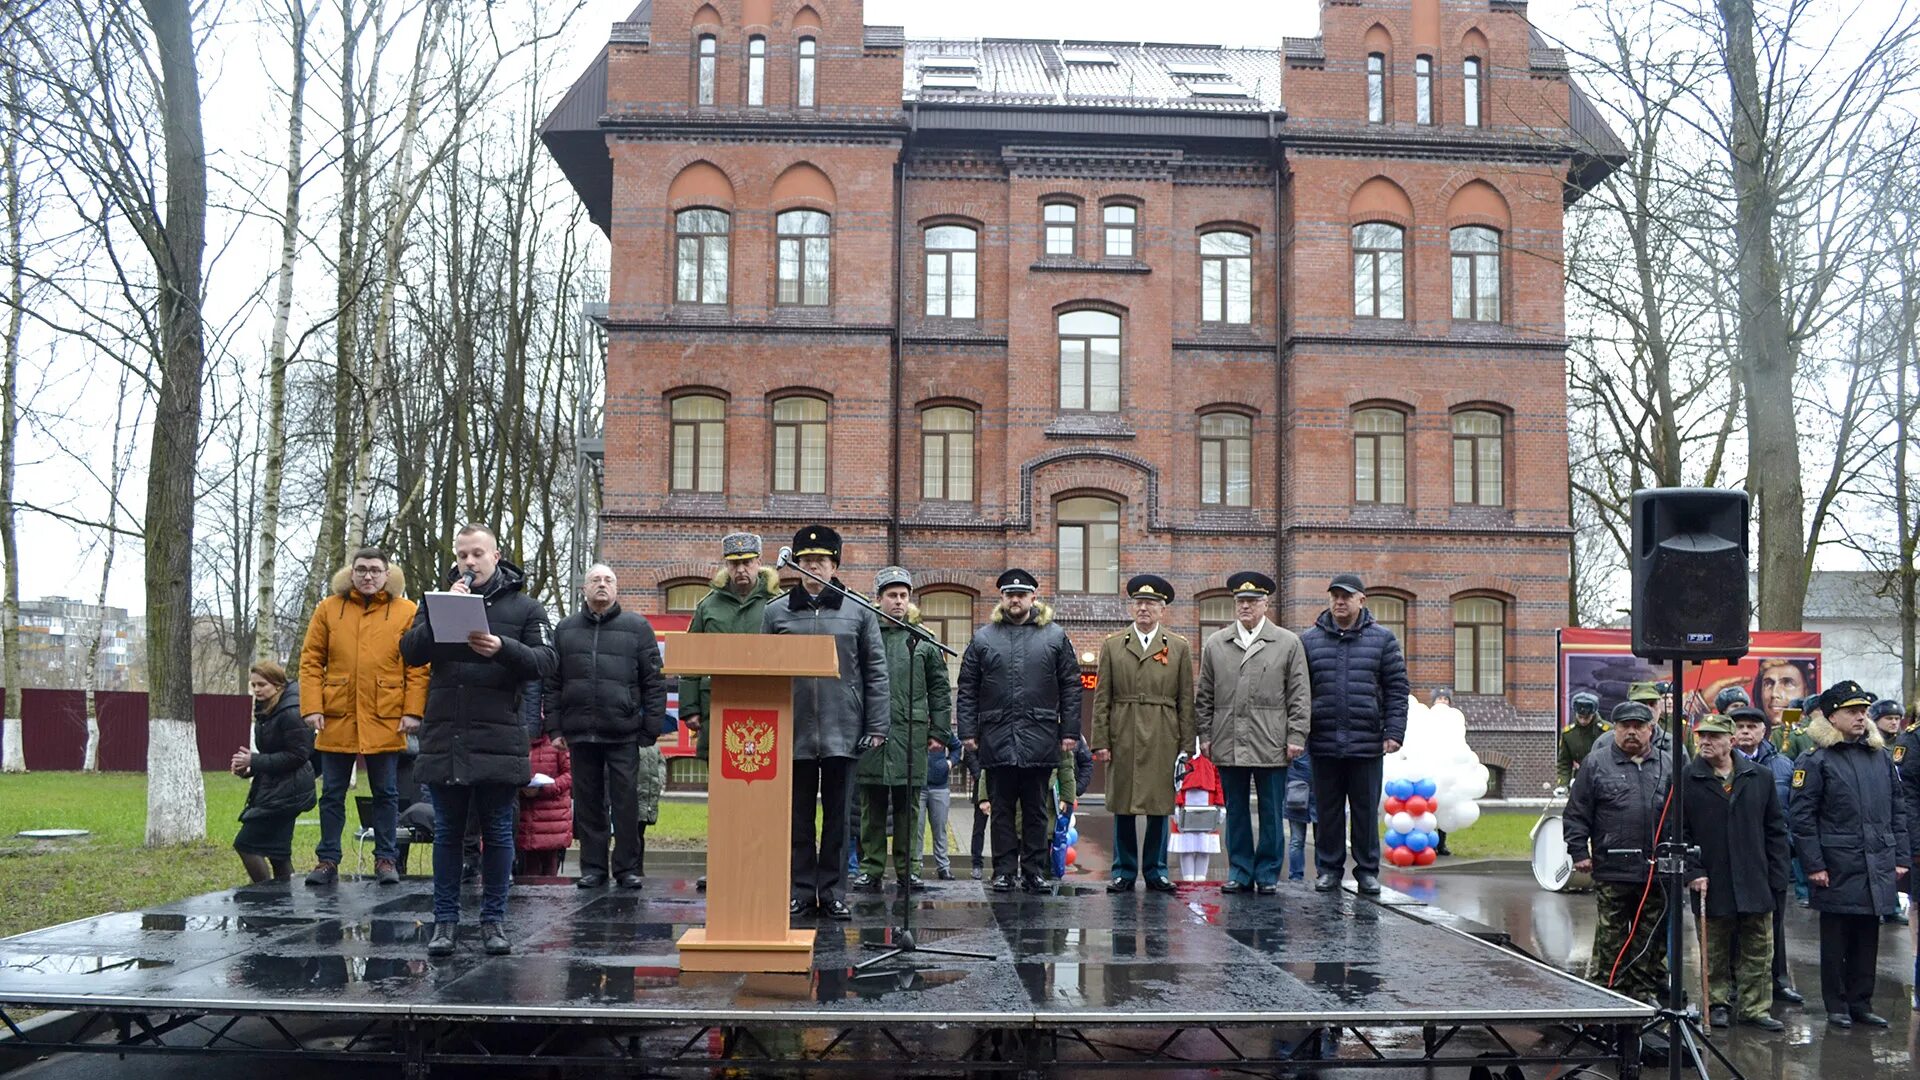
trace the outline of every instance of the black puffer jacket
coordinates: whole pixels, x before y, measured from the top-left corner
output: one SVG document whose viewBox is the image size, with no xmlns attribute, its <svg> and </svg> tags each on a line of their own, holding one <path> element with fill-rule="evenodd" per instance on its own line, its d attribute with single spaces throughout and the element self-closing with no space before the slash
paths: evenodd
<svg viewBox="0 0 1920 1080">
<path fill-rule="evenodd" d="M 540 681 L 554 672 L 556 660 L 544 606 L 523 592 L 524 576 L 518 567 L 503 559 L 487 582 L 476 590 L 486 601 L 490 632 L 501 639 L 501 648 L 491 657 L 482 657 L 464 643 L 435 643 L 429 620 L 429 605 L 421 602 L 412 627 L 401 637 L 401 654 L 408 664 L 433 664 L 414 778 L 422 784 L 507 784 L 521 787 L 530 779 L 528 729 L 521 716 L 524 694 L 539 692 Z M 449 585 L 459 576 L 451 570 L 443 583 Z"/>
<path fill-rule="evenodd" d="M 1315 758 L 1381 757 L 1384 741 L 1405 742 L 1409 686 L 1402 649 L 1394 634 L 1363 608 L 1353 629 L 1340 630 L 1329 611 L 1323 611 L 1313 626 L 1300 636 L 1306 652 L 1312 696 L 1309 750 Z"/>
<path fill-rule="evenodd" d="M 301 813 L 316 805 L 315 773 L 311 763 L 315 734 L 301 719 L 298 683 L 289 683 L 273 706 L 264 709 L 256 701 L 254 733 L 255 750 L 247 763 L 252 778 L 245 806 L 238 819 L 242 821 Z"/>
<path fill-rule="evenodd" d="M 1081 686 L 1078 659 L 1064 630 L 1053 623 L 1049 606 L 1037 603 L 1025 623 L 1006 623 L 1002 606 L 995 607 L 990 624 L 977 630 L 964 653 L 959 681 L 956 715 L 960 738 L 977 740 L 980 768 L 1023 767 L 1055 769 L 1059 764 L 1062 739 L 1081 739 Z"/>
<path fill-rule="evenodd" d="M 1861 741 L 1846 741 L 1824 716 L 1807 727 L 1817 746 L 1796 758 L 1788 813 L 1795 850 L 1807 874 L 1828 873 L 1828 886 L 1810 886 L 1810 905 L 1816 911 L 1839 914 L 1886 915 L 1896 912 L 1897 868 L 1911 858 L 1906 810 L 1892 757 L 1884 747 L 1884 738 L 1870 722 Z"/>
<path fill-rule="evenodd" d="M 648 621 L 638 613 L 624 612 L 616 601 L 600 614 L 586 607 L 561 621 L 553 631 L 557 661 L 554 673 L 546 678 L 543 690 L 544 730 L 578 743 L 636 743 L 651 747 L 664 729 L 666 688 L 656 634 Z"/>
</svg>

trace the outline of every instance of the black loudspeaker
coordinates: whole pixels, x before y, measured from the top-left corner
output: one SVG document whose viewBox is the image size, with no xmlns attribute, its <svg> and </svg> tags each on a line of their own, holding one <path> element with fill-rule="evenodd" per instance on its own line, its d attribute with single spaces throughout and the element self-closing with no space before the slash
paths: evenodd
<svg viewBox="0 0 1920 1080">
<path fill-rule="evenodd" d="M 1750 610 L 1748 572 L 1749 497 L 1743 492 L 1703 488 L 1665 488 L 1636 491 L 1632 497 L 1632 546 L 1631 649 L 1642 658 L 1695 660 L 1739 658 L 1748 652 Z"/>
</svg>

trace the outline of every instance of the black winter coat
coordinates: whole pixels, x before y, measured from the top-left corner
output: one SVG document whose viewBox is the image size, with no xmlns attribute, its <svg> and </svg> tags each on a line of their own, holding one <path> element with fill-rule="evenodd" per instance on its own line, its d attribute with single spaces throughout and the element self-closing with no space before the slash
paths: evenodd
<svg viewBox="0 0 1920 1080">
<path fill-rule="evenodd" d="M 1908 725 L 1896 739 L 1892 752 L 1901 782 L 1901 796 L 1909 840 L 1909 866 L 1920 867 L 1920 723 Z M 1920 881 L 1916 881 L 1916 875 L 1910 871 L 1907 882 L 1909 890 L 1920 890 Z"/>
<path fill-rule="evenodd" d="M 1383 741 L 1405 742 L 1409 687 L 1403 653 L 1395 635 L 1363 608 L 1353 629 L 1341 630 L 1328 610 L 1321 613 L 1314 626 L 1300 636 L 1306 652 L 1312 696 L 1309 750 L 1316 758 L 1378 757 L 1384 753 Z"/>
<path fill-rule="evenodd" d="M 578 743 L 633 743 L 651 747 L 665 728 L 666 688 L 656 634 L 648 621 L 639 614 L 623 611 L 617 602 L 598 615 L 587 607 L 562 620 L 554 630 L 555 671 L 543 681 L 544 731 Z"/>
<path fill-rule="evenodd" d="M 244 821 L 301 813 L 316 806 L 315 772 L 311 763 L 315 734 L 302 720 L 297 683 L 290 682 L 270 709 L 255 703 L 254 750 L 247 762 L 252 782 L 239 820 Z"/>
<path fill-rule="evenodd" d="M 1003 608 L 996 606 L 990 623 L 976 631 L 964 653 L 959 680 L 956 714 L 959 738 L 977 740 L 980 768 L 1020 767 L 1057 769 L 1064 739 L 1081 739 L 1081 685 L 1078 659 L 1064 630 L 1053 623 L 1050 607 L 1037 603 L 1027 621 L 1015 625 L 1004 621 Z"/>
<path fill-rule="evenodd" d="M 1638 765 L 1610 740 L 1604 740 L 1593 749 L 1574 776 L 1563 818 L 1563 836 L 1573 862 L 1592 859 L 1594 880 L 1614 884 L 1643 884 L 1658 841 L 1656 832 L 1672 779 L 1671 757 L 1651 749 Z"/>
<path fill-rule="evenodd" d="M 432 664 L 414 779 L 423 784 L 503 784 L 520 787 L 530 779 L 529 729 L 521 716 L 525 695 L 539 693 L 540 681 L 554 673 L 556 660 L 544 606 L 523 591 L 524 577 L 519 568 L 503 559 L 485 585 L 476 590 L 485 599 L 490 632 L 501 639 L 501 648 L 491 657 L 482 657 L 464 643 L 435 643 L 426 602 L 421 603 L 412 626 L 401 638 L 400 649 L 407 664 Z M 452 571 L 444 581 L 449 586 L 458 576 Z"/>
<path fill-rule="evenodd" d="M 1690 866 L 1689 880 L 1704 875 L 1708 880 L 1705 915 L 1717 918 L 1773 912 L 1775 893 L 1786 889 L 1789 878 L 1789 845 L 1786 822 L 1769 769 L 1734 753 L 1730 792 L 1705 759 L 1694 758 L 1683 773 L 1682 795 L 1688 844 L 1698 846 L 1702 857 Z"/>
<path fill-rule="evenodd" d="M 1815 910 L 1839 914 L 1886 915 L 1896 912 L 1896 866 L 1911 857 L 1905 812 L 1894 765 L 1879 733 L 1869 723 L 1867 737 L 1859 742 L 1845 741 L 1823 717 L 1807 727 L 1817 746 L 1796 759 L 1789 810 L 1793 843 L 1806 873 L 1827 872 L 1828 886 L 1810 885 L 1810 904 Z"/>
</svg>

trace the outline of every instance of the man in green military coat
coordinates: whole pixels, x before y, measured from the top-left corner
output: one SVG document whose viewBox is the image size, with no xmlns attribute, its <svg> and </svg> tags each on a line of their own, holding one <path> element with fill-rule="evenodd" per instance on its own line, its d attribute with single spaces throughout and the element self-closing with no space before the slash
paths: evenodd
<svg viewBox="0 0 1920 1080">
<path fill-rule="evenodd" d="M 710 591 L 697 605 L 688 626 L 687 633 L 760 634 L 766 602 L 780 594 L 778 572 L 761 564 L 761 537 L 740 531 L 723 537 L 723 566 L 710 581 Z M 679 720 L 696 735 L 697 757 L 704 762 L 709 758 L 707 719 L 711 678 L 703 676 L 683 676 L 679 686 Z M 698 888 L 705 889 L 704 876 L 696 883 Z"/>
<path fill-rule="evenodd" d="M 1609 727 L 1601 721 L 1598 714 L 1599 697 L 1590 691 L 1578 691 L 1572 697 L 1574 721 L 1561 732 L 1557 759 L 1556 778 L 1558 786 L 1564 788 L 1570 785 L 1573 774 L 1591 751 L 1599 738 Z"/>
<path fill-rule="evenodd" d="M 859 847 L 860 871 L 851 886 L 858 891 L 879 892 L 887 862 L 889 817 L 892 823 L 892 862 L 896 882 L 902 893 L 924 886 L 912 863 L 913 840 L 920 827 L 918 813 L 926 780 L 926 750 L 952 747 L 952 699 L 943 653 L 911 631 L 883 618 L 881 628 L 891 702 L 891 722 L 887 742 L 862 754 L 854 778 L 860 817 Z M 874 582 L 879 608 L 886 614 L 916 626 L 922 619 L 916 606 L 911 603 L 912 576 L 903 567 L 889 566 L 879 571 Z"/>
<path fill-rule="evenodd" d="M 1168 817 L 1174 810 L 1174 766 L 1179 753 L 1192 747 L 1195 736 L 1193 665 L 1189 641 L 1161 626 L 1166 607 L 1174 598 L 1173 588 L 1164 578 L 1144 573 L 1131 578 L 1126 587 L 1135 619 L 1131 628 L 1105 638 L 1099 653 L 1090 745 L 1097 761 L 1107 762 L 1106 804 L 1115 821 L 1114 859 L 1108 892 L 1131 892 L 1138 876 L 1145 876 L 1149 890 L 1174 892 L 1167 865 Z M 1146 816 L 1145 836 L 1141 835 L 1136 819 Z"/>
</svg>

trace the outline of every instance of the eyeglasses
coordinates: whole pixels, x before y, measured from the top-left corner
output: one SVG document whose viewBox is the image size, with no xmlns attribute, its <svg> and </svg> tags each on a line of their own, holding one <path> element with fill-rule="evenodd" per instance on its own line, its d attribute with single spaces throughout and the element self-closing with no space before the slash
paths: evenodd
<svg viewBox="0 0 1920 1080">
<path fill-rule="evenodd" d="M 385 568 L 359 568 L 357 567 L 352 569 L 352 574 L 356 576 L 368 577 L 375 576 L 387 572 Z"/>
</svg>

